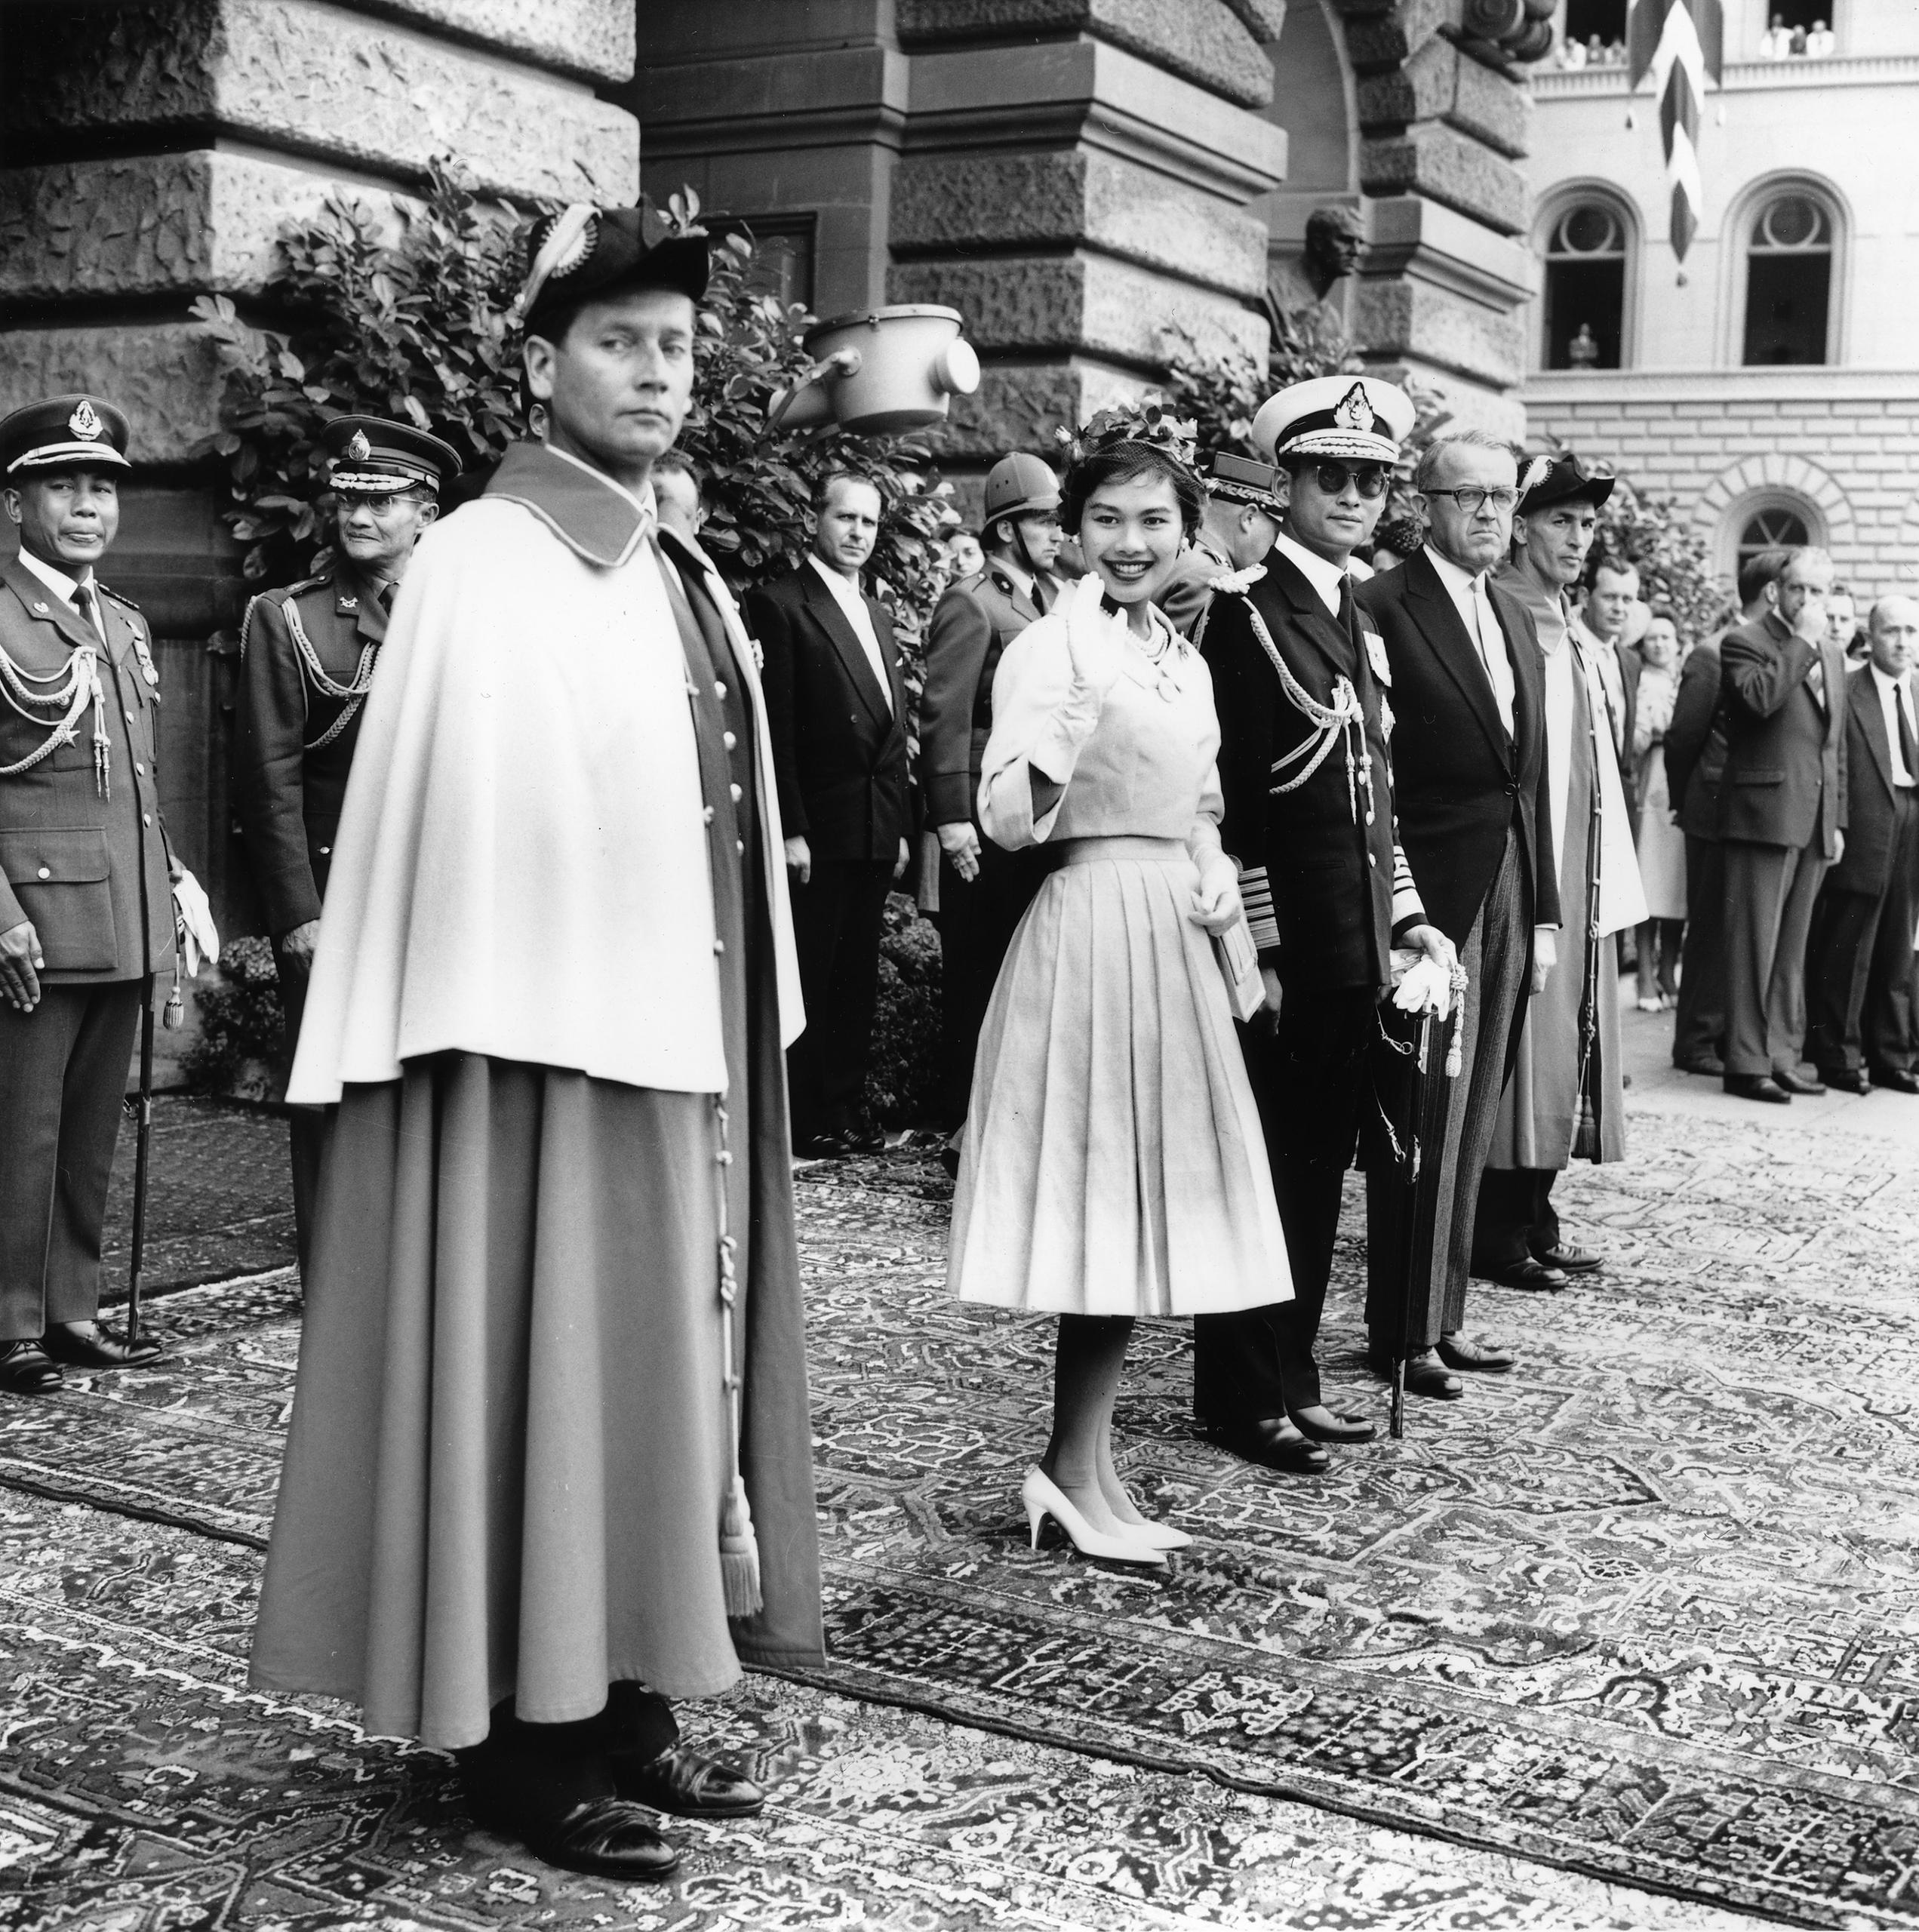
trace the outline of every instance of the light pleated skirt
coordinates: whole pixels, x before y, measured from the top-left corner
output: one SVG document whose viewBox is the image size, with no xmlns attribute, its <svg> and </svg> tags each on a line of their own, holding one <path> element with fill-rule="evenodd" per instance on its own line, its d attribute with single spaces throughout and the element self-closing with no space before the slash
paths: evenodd
<svg viewBox="0 0 1919 1932">
<path fill-rule="evenodd" d="M 1048 878 L 1015 933 L 980 1032 L 949 1247 L 950 1283 L 960 1299 L 1026 1310 L 1099 1316 L 1185 1316 L 1266 1305 L 1292 1298 L 1290 1277 L 1263 1138 L 1212 942 L 1190 915 L 1197 872 L 1176 841 L 1086 841 Z"/>
</svg>

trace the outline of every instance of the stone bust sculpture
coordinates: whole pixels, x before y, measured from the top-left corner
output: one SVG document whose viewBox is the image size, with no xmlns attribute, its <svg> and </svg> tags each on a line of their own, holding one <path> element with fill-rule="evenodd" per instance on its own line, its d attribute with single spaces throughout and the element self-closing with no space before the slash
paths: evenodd
<svg viewBox="0 0 1919 1932">
<path fill-rule="evenodd" d="M 1298 266 L 1301 276 L 1311 288 L 1316 300 L 1324 300 L 1335 282 L 1354 273 L 1360 261 L 1365 244 L 1357 214 L 1342 206 L 1330 205 L 1314 210 L 1307 221 L 1303 251 Z"/>
</svg>

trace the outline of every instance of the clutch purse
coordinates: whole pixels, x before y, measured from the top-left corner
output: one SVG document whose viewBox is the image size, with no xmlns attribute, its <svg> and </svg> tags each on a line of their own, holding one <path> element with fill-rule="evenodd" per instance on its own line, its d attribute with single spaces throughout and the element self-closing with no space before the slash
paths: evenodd
<svg viewBox="0 0 1919 1932">
<path fill-rule="evenodd" d="M 1213 935 L 1212 945 L 1235 1018 L 1243 1023 L 1249 1022 L 1263 1005 L 1265 995 L 1258 957 L 1247 920 L 1243 913 L 1225 933 Z"/>
</svg>

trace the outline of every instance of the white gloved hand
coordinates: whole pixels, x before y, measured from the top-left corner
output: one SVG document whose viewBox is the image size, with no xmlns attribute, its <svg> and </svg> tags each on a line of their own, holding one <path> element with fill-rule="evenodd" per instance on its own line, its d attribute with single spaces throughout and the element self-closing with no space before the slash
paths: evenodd
<svg viewBox="0 0 1919 1932">
<path fill-rule="evenodd" d="M 203 955 L 208 964 L 217 963 L 220 943 L 207 895 L 192 873 L 183 869 L 172 886 L 177 933 L 183 950 L 188 976 L 197 977 Z"/>
<path fill-rule="evenodd" d="M 1397 978 L 1393 1004 L 1401 1011 L 1412 1014 L 1430 1011 L 1438 1020 L 1444 1020 L 1450 1010 L 1453 976 L 1447 966 L 1423 952 L 1413 954 L 1402 977 L 1397 974 L 1401 961 L 1409 956 L 1407 949 L 1396 949 L 1392 958 Z"/>
<path fill-rule="evenodd" d="M 1210 934 L 1216 935 L 1229 931 L 1242 917 L 1243 908 L 1235 863 L 1222 852 L 1215 851 L 1200 865 L 1198 886 L 1193 894 L 1192 918 Z"/>
<path fill-rule="evenodd" d="M 1106 612 L 1102 605 L 1103 587 L 1097 576 L 1089 574 L 1075 584 L 1061 604 L 1066 626 L 1075 684 L 1102 700 L 1122 672 L 1127 646 L 1127 626 L 1124 617 Z"/>
</svg>

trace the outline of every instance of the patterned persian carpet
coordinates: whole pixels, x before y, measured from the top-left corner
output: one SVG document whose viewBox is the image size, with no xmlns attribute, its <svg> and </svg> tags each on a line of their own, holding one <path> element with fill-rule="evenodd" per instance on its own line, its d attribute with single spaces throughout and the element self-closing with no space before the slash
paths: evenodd
<svg viewBox="0 0 1919 1932">
<path fill-rule="evenodd" d="M 465 1823 L 442 1760 L 366 1741 L 337 1708 L 244 1693 L 243 1661 L 289 1392 L 297 1319 L 284 1275 L 177 1294 L 157 1306 L 179 1346 L 162 1364 L 0 1409 L 0 1924 L 761 1926 L 1717 1926 L 1722 1907 L 1816 1927 L 1919 1926 L 1919 1603 L 1911 1584 L 1919 1504 L 1913 1280 L 1919 1164 L 1867 1140 L 1656 1115 L 1635 1121 L 1635 1159 L 1565 1184 L 1576 1229 L 1612 1257 L 1607 1275 L 1558 1298 L 1480 1293 L 1474 1322 L 1520 1345 L 1522 1367 L 1453 1404 L 1415 1404 L 1410 1440 L 1343 1453 L 1318 1482 L 1250 1469 L 1192 1437 L 1184 1331 L 1142 1327 L 1118 1420 L 1125 1465 L 1148 1500 L 1199 1537 L 1163 1576 L 1118 1572 L 1026 1541 L 1016 1486 L 1046 1433 L 1050 1325 L 956 1307 L 943 1294 L 946 1183 L 931 1163 L 902 1156 L 810 1173 L 801 1189 L 832 1660 L 807 1683 L 756 1678 L 697 1721 L 780 1783 L 779 1801 L 752 1826 L 684 1832 L 696 1855 L 670 1893 L 635 1894 L 549 1873 Z M 1328 1349 L 1334 1383 L 1361 1387 L 1355 1251 L 1345 1247 Z"/>
</svg>

